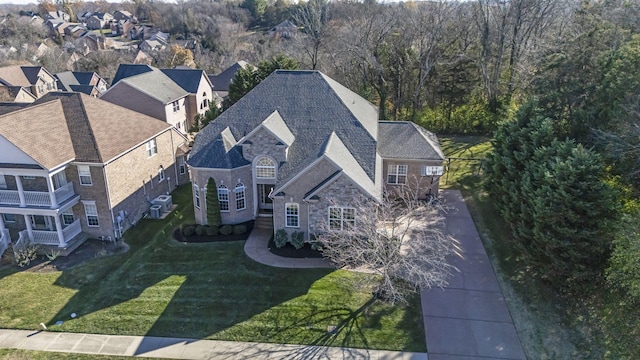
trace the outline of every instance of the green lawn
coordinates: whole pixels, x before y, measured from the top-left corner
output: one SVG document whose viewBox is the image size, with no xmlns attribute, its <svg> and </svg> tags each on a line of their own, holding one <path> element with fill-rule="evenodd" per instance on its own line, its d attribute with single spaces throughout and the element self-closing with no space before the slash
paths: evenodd
<svg viewBox="0 0 640 360">
<path fill-rule="evenodd" d="M 225 243 L 185 244 L 170 239 L 171 230 L 183 222 L 193 222 L 190 185 L 174 191 L 174 202 L 180 205 L 166 220 L 144 220 L 126 233 L 125 238 L 131 249 L 126 254 L 96 259 L 65 271 L 44 274 L 20 270 L 13 266 L 0 269 L 0 323 L 4 328 L 35 329 L 40 322 L 48 324 L 50 331 L 62 331 L 110 334 L 166 336 L 208 339 L 323 345 L 426 352 L 419 298 L 414 296 L 409 306 L 392 306 L 371 300 L 372 279 L 369 275 L 324 269 L 294 270 L 273 268 L 256 263 L 244 254 L 242 241 Z M 337 335 L 327 335 L 327 326 L 338 326 Z M 77 319 L 70 320 L 70 313 L 78 313 Z M 61 326 L 52 325 L 59 320 L 65 320 Z"/>
<path fill-rule="evenodd" d="M 482 161 L 474 159 L 484 159 L 491 150 L 490 138 L 475 136 L 454 136 L 452 137 L 442 137 L 439 139 L 441 147 L 446 159 L 452 158 L 444 164 L 448 165 L 448 170 L 441 179 L 441 188 L 462 189 L 472 189 L 482 172 Z"/>
</svg>

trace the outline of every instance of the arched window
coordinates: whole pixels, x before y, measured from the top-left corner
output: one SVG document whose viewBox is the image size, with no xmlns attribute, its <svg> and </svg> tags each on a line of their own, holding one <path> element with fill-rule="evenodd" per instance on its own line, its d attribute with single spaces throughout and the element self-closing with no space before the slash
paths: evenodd
<svg viewBox="0 0 640 360">
<path fill-rule="evenodd" d="M 256 163 L 256 178 L 274 179 L 275 177 L 276 165 L 274 161 L 267 157 L 261 157 Z"/>
<path fill-rule="evenodd" d="M 239 183 L 235 186 L 234 190 L 236 203 L 236 211 L 245 209 L 246 208 L 245 195 L 245 187 L 243 183 Z"/>
<path fill-rule="evenodd" d="M 228 188 L 224 185 L 220 185 L 218 188 L 218 198 L 220 207 L 220 211 L 227 212 L 229 211 L 229 193 Z"/>
</svg>

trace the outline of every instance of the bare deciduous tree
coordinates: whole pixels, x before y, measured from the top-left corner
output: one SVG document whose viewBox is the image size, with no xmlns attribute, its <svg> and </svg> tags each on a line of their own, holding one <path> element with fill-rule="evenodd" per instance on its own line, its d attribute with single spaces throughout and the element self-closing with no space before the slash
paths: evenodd
<svg viewBox="0 0 640 360">
<path fill-rule="evenodd" d="M 364 198 L 355 199 L 347 208 L 339 207 L 331 208 L 329 220 L 321 225 L 321 232 L 315 239 L 321 244 L 324 256 L 339 267 L 361 270 L 379 275 L 381 279 L 373 293 L 378 297 L 393 303 L 406 301 L 407 294 L 436 286 L 445 286 L 452 266 L 446 262 L 446 256 L 454 250 L 454 240 L 443 232 L 443 222 L 442 209 L 436 202 L 420 200 L 408 188 L 392 197 L 387 197 L 380 203 Z"/>
</svg>

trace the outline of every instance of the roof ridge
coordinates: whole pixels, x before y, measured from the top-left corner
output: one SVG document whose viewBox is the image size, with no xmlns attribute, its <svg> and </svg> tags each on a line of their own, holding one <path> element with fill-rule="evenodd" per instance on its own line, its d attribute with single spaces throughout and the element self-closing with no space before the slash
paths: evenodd
<svg viewBox="0 0 640 360">
<path fill-rule="evenodd" d="M 88 129 L 89 137 L 98 157 L 99 161 L 103 161 L 102 155 L 96 141 L 94 132 L 89 119 L 82 96 L 85 94 L 77 93 L 73 96 L 77 97 L 80 104 L 81 110 L 83 114 L 83 119 Z M 67 127 L 69 124 L 67 121 Z M 66 121 L 66 115 L 65 118 Z"/>
</svg>

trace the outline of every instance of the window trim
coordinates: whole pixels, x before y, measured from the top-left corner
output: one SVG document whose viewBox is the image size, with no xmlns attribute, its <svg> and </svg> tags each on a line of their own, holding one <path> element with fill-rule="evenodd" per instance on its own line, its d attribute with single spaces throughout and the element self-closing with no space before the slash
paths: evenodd
<svg viewBox="0 0 640 360">
<path fill-rule="evenodd" d="M 255 169 L 255 177 L 258 179 L 275 179 L 277 175 L 277 165 L 275 161 L 269 157 L 265 156 L 261 156 L 256 162 Z M 272 170 L 273 175 L 271 176 L 261 176 L 261 171 L 263 174 L 265 170 Z M 262 161 L 265 160 L 269 161 L 272 165 L 260 165 L 261 161 Z M 271 171 L 269 171 L 269 174 L 271 174 Z"/>
<path fill-rule="evenodd" d="M 199 209 L 201 208 L 200 197 L 200 190 L 198 185 L 194 183 L 193 186 L 194 199 L 195 199 L 194 203 L 195 207 Z"/>
<path fill-rule="evenodd" d="M 344 231 L 344 227 L 345 221 L 353 223 L 354 228 L 356 224 L 355 216 L 356 218 L 356 209 L 352 207 L 338 206 L 328 206 L 328 218 L 329 230 Z M 345 210 L 353 210 L 353 219 L 345 219 L 345 215 L 344 217 Z M 332 228 L 331 221 L 339 221 L 340 225 L 340 229 Z M 339 218 L 337 217 L 332 218 L 332 209 L 336 209 L 339 210 Z"/>
<path fill-rule="evenodd" d="M 387 184 L 398 185 L 402 185 L 406 184 L 408 172 L 408 165 L 402 164 L 397 164 L 393 165 L 388 165 L 387 180 Z M 400 177 L 404 177 L 404 181 L 400 183 Z M 401 172 L 400 169 L 404 169 L 404 173 Z M 391 181 L 392 176 L 394 179 L 394 181 Z"/>
<path fill-rule="evenodd" d="M 83 201 L 82 201 L 87 222 L 87 226 L 92 227 L 100 227 L 99 220 L 99 216 L 97 208 L 95 201 L 89 201 L 85 200 Z M 95 224 L 92 224 L 90 217 L 95 217 Z M 94 211 L 87 211 L 90 210 L 95 210 L 95 215 L 94 213 L 93 215 Z"/>
<path fill-rule="evenodd" d="M 179 111 L 180 109 L 180 100 L 175 100 L 177 101 L 172 102 L 173 112 L 175 113 Z"/>
<path fill-rule="evenodd" d="M 77 165 L 77 168 L 80 185 L 85 186 L 92 186 L 92 179 L 90 167 L 87 165 Z M 88 178 L 89 182 L 87 183 L 83 181 L 83 177 Z"/>
<path fill-rule="evenodd" d="M 4 223 L 13 223 L 17 222 L 17 218 L 16 214 L 11 214 L 3 213 L 2 215 Z M 7 219 L 6 215 L 10 215 L 13 216 L 13 219 Z"/>
<path fill-rule="evenodd" d="M 161 165 L 158 170 L 158 183 L 160 183 L 165 180 L 165 172 L 163 167 Z"/>
<path fill-rule="evenodd" d="M 236 211 L 238 211 L 246 209 L 246 187 L 243 183 L 239 182 L 235 187 L 234 190 L 236 207 Z M 242 200 L 242 206 L 238 203 Z"/>
<path fill-rule="evenodd" d="M 68 226 L 74 223 L 75 221 L 75 219 L 72 208 L 67 210 L 61 213 L 62 217 L 62 223 L 64 226 Z M 67 218 L 64 217 L 66 216 L 71 216 L 71 222 L 67 222 Z"/>
<path fill-rule="evenodd" d="M 288 202 L 290 203 L 285 203 L 285 227 L 290 228 L 299 228 L 300 226 L 300 220 L 299 222 L 300 214 L 300 208 L 299 203 L 298 203 Z M 295 219 L 295 225 L 289 223 L 290 218 L 291 220 Z M 295 209 L 295 213 L 290 213 L 289 210 L 293 210 L 294 207 Z"/>
<path fill-rule="evenodd" d="M 157 150 L 157 145 L 156 138 L 154 138 L 146 142 L 146 148 L 147 158 L 150 158 L 156 155 L 158 151 Z"/>
<path fill-rule="evenodd" d="M 180 158 L 179 156 L 179 172 L 181 175 L 186 174 L 186 163 L 184 157 L 185 156 L 181 156 Z"/>
<path fill-rule="evenodd" d="M 422 167 L 421 165 L 421 175 L 422 177 L 431 176 L 442 176 L 443 174 L 443 166 L 442 166 L 423 165 Z M 431 172 L 433 173 L 433 169 L 436 169 L 435 174 L 431 174 L 427 174 L 427 169 L 429 169 L 429 167 L 432 171 Z"/>
<path fill-rule="evenodd" d="M 229 190 L 228 189 L 224 184 L 222 184 L 218 186 L 218 199 L 221 213 L 222 212 L 230 212 Z"/>
</svg>

